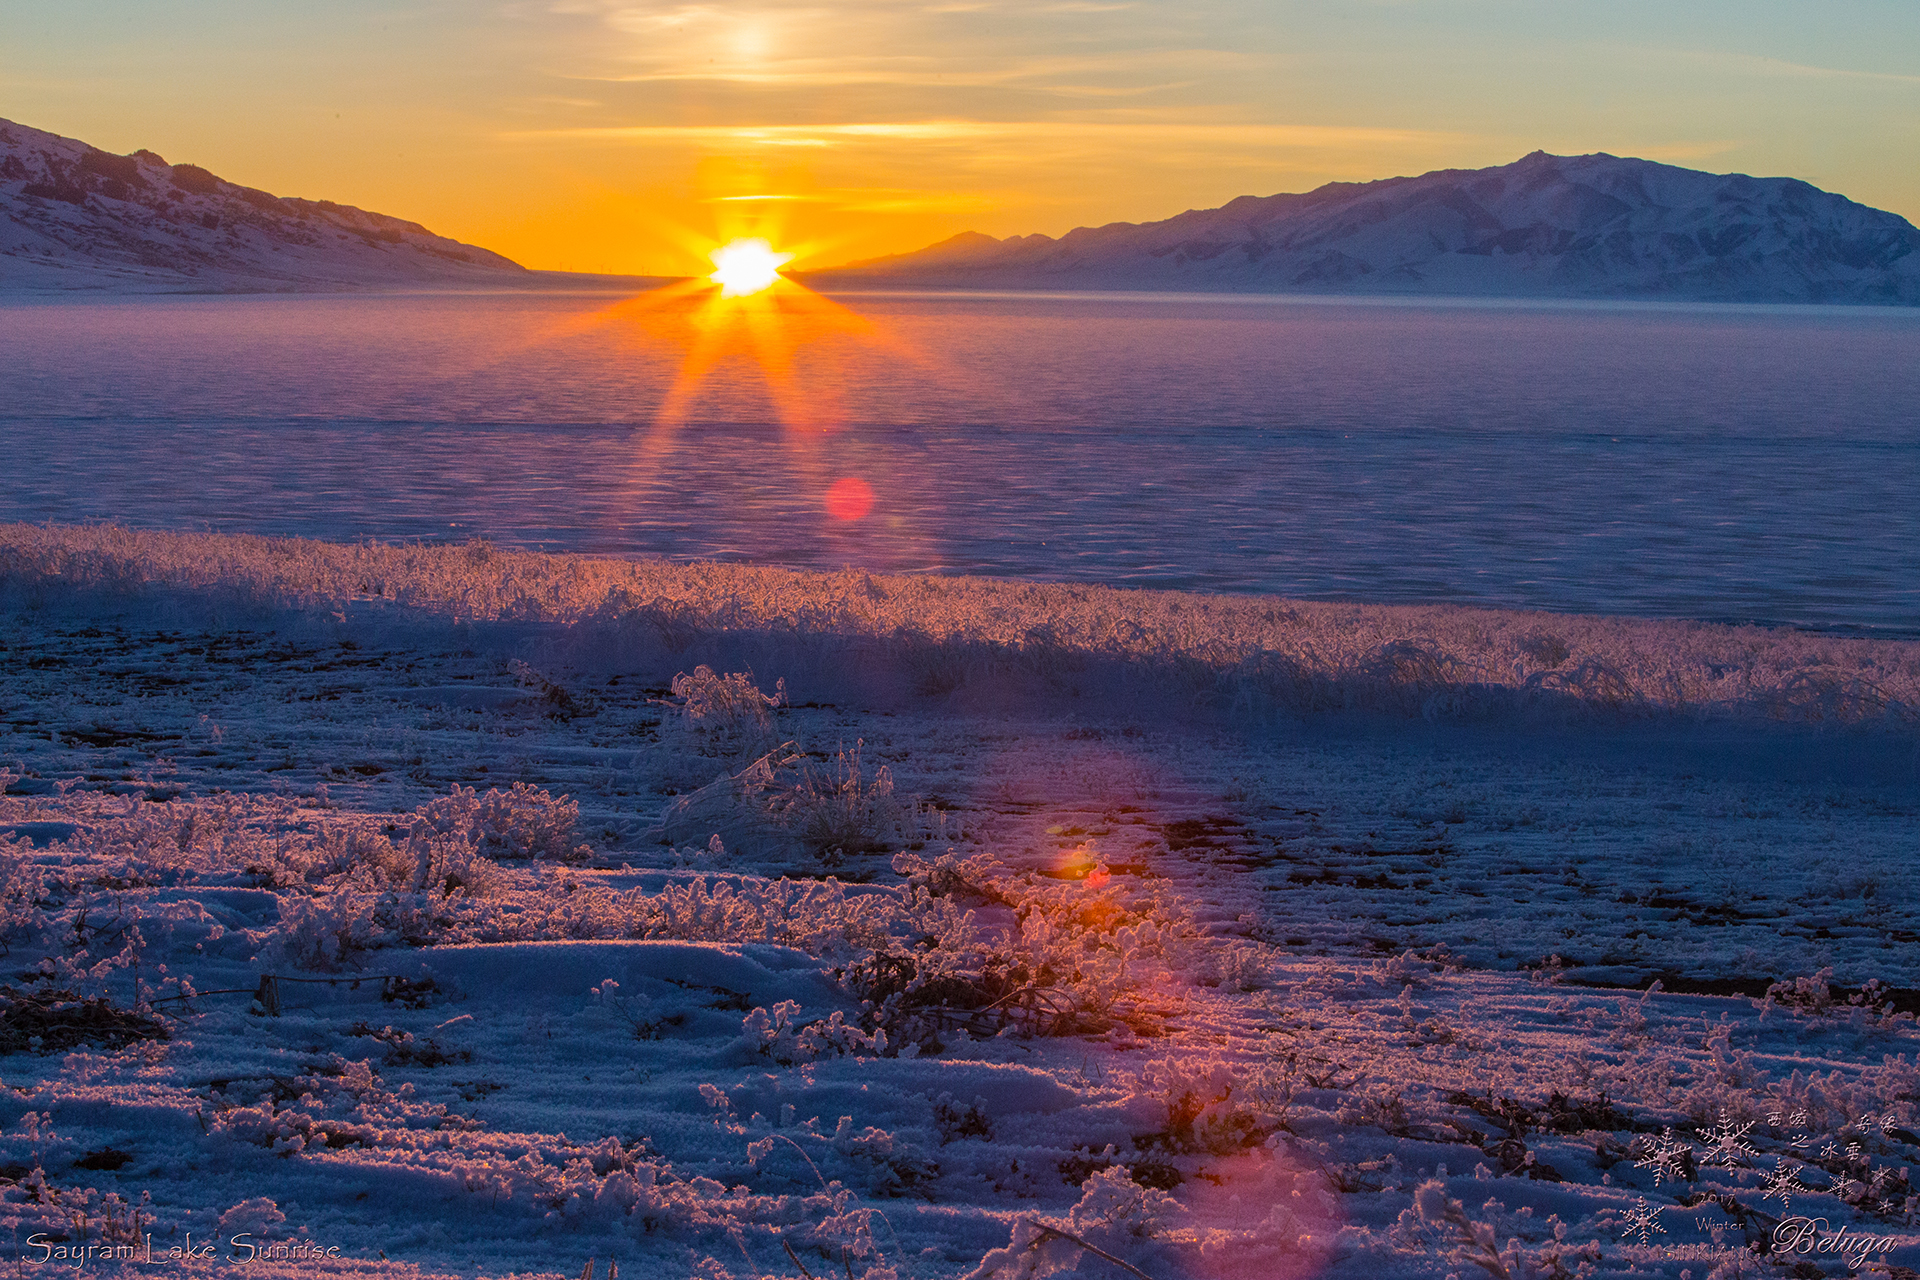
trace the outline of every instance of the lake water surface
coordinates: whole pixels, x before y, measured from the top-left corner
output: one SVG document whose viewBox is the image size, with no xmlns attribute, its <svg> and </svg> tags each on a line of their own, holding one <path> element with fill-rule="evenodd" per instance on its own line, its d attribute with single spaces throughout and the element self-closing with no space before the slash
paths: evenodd
<svg viewBox="0 0 1920 1280">
<path fill-rule="evenodd" d="M 541 549 L 1013 577 L 1394 602 L 1441 602 L 1775 623 L 1920 636 L 1920 312 L 1893 309 L 1414 302 L 1125 295 L 851 295 L 828 301 L 797 290 L 747 308 L 583 294 L 147 298 L 0 302 L 0 518 L 395 540 L 484 538 Z"/>
</svg>

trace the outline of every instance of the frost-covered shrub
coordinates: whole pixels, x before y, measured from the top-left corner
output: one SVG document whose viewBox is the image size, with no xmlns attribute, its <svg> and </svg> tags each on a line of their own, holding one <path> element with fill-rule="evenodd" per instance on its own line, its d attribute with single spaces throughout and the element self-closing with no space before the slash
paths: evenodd
<svg viewBox="0 0 1920 1280">
<path fill-rule="evenodd" d="M 1530 1247 L 1514 1236 L 1501 1248 L 1494 1225 L 1470 1218 L 1461 1203 L 1447 1195 L 1444 1182 L 1429 1179 L 1414 1192 L 1413 1207 L 1401 1212 L 1395 1233 L 1403 1240 L 1429 1247 L 1444 1265 L 1475 1268 L 1493 1280 L 1567 1280 L 1594 1275 L 1602 1254 L 1598 1242 L 1568 1243 L 1568 1226 L 1556 1218 L 1549 1219 L 1551 1238 L 1538 1247 Z"/>
<path fill-rule="evenodd" d="M 1096 1172 L 1083 1185 L 1083 1195 L 1064 1221 L 1035 1218 L 1016 1218 L 1008 1246 L 990 1251 L 964 1280 L 1032 1280 L 1076 1270 L 1091 1249 L 1124 1262 L 1123 1253 L 1143 1241 L 1161 1235 L 1184 1217 L 1186 1210 L 1164 1192 L 1136 1184 L 1118 1166 Z"/>
<path fill-rule="evenodd" d="M 45 873 L 30 861 L 31 845 L 29 841 L 0 838 L 0 945 L 36 936 L 48 927 L 49 920 L 41 904 L 46 898 L 47 888 Z"/>
<path fill-rule="evenodd" d="M 755 1007 L 743 1020 L 739 1044 L 745 1050 L 788 1066 L 828 1057 L 885 1054 L 888 1037 L 883 1029 L 867 1034 L 858 1027 L 845 1022 L 843 1012 L 835 1010 L 827 1018 L 796 1026 L 793 1021 L 801 1006 L 795 1001 L 780 1001 L 771 1009 Z"/>
<path fill-rule="evenodd" d="M 885 851 L 912 840 L 918 832 L 921 817 L 916 806 L 895 796 L 890 769 L 884 765 L 869 772 L 861 760 L 864 743 L 857 740 L 851 751 L 842 747 L 831 761 L 822 764 L 799 762 L 793 783 L 772 802 L 775 816 L 806 850 L 829 864 L 849 855 Z"/>
<path fill-rule="evenodd" d="M 1082 1186 L 1082 1197 L 1069 1213 L 1068 1225 L 1077 1233 L 1097 1243 L 1107 1239 L 1118 1245 L 1125 1237 L 1154 1238 L 1185 1217 L 1187 1211 L 1168 1193 L 1135 1183 L 1123 1167 L 1116 1166 L 1093 1173 Z"/>
<path fill-rule="evenodd" d="M 392 932 L 376 919 L 377 899 L 372 895 L 343 889 L 315 897 L 293 896 L 282 898 L 279 924 L 268 932 L 260 957 L 267 965 L 283 964 L 307 970 L 333 971 L 354 962 L 360 954 L 389 940 Z"/>
<path fill-rule="evenodd" d="M 1200 953 L 1195 969 L 1195 980 L 1204 986 L 1225 988 L 1230 991 L 1249 992 L 1256 991 L 1267 985 L 1271 977 L 1273 958 L 1271 949 L 1254 942 L 1235 940 L 1206 947 Z"/>
<path fill-rule="evenodd" d="M 831 866 L 849 855 L 886 851 L 926 840 L 933 826 L 916 803 L 896 796 L 889 768 L 867 769 L 862 760 L 862 743 L 839 750 L 831 760 L 814 761 L 792 743 L 785 743 L 750 761 L 736 773 L 724 775 L 671 802 L 648 836 L 675 845 L 720 839 L 722 846 L 749 853 L 791 849 L 798 846 Z"/>
<path fill-rule="evenodd" d="M 670 684 L 682 731 L 691 737 L 699 753 L 740 764 L 758 759 L 778 745 L 771 712 L 786 703 L 785 679 L 778 680 L 773 695 L 759 690 L 750 671 L 716 675 L 711 668 L 699 664 L 691 675 L 679 673 Z"/>
<path fill-rule="evenodd" d="M 237 1204 L 222 1214 L 218 1221 L 217 1230 L 222 1239 L 241 1234 L 249 1234 L 264 1238 L 277 1233 L 287 1220 L 275 1201 L 266 1197 L 254 1197 Z"/>
<path fill-rule="evenodd" d="M 316 835 L 312 858 L 305 869 L 303 878 L 312 884 L 373 890 L 410 884 L 417 871 L 419 861 L 370 822 L 345 822 L 326 826 Z"/>
<path fill-rule="evenodd" d="M 213 1094 L 208 1114 L 209 1127 L 290 1158 L 349 1146 L 402 1149 L 418 1145 L 418 1138 L 445 1131 L 474 1130 L 478 1124 L 450 1114 L 444 1105 L 416 1100 L 411 1084 L 388 1089 L 368 1060 L 352 1061 L 333 1055 L 298 1076 L 230 1079 Z M 444 1138 L 432 1145 L 446 1147 Z"/>
<path fill-rule="evenodd" d="M 556 799 L 546 791 L 518 781 L 508 790 L 492 788 L 482 795 L 456 784 L 451 795 L 428 803 L 418 810 L 410 840 L 423 834 L 436 834 L 465 841 L 486 857 L 498 859 L 541 859 L 573 862 L 587 857 L 591 850 L 572 841 L 579 814 L 578 804 L 565 796 Z"/>
<path fill-rule="evenodd" d="M 1137 893 L 1127 902 L 1114 884 L 1098 888 L 1031 877 L 995 880 L 984 861 L 948 853 L 933 860 L 903 854 L 894 864 L 910 878 L 902 908 L 915 942 L 879 953 L 848 970 L 847 979 L 879 1007 L 876 1015 L 902 1039 L 930 1042 L 957 1025 L 983 1035 L 1011 1028 L 1032 1036 L 1107 1030 L 1124 1017 L 1143 981 L 1168 973 L 1169 953 L 1181 954 L 1194 930 L 1170 898 Z M 976 901 L 993 923 L 985 929 L 967 899 Z"/>
<path fill-rule="evenodd" d="M 116 1050 L 143 1040 L 167 1040 L 170 1034 L 167 1024 L 152 1015 L 150 1008 L 124 1008 L 103 996 L 83 997 L 71 989 L 49 983 L 24 990 L 0 985 L 0 1053 L 29 1052 L 44 1053 L 67 1052 L 83 1046 L 97 1046 Z"/>
<path fill-rule="evenodd" d="M 710 851 L 716 847 L 748 856 L 786 849 L 792 842 L 775 813 L 780 800 L 790 784 L 789 768 L 801 754 L 787 743 L 750 762 L 736 773 L 724 774 L 673 800 L 645 837 L 675 846 L 704 842 Z"/>
<path fill-rule="evenodd" d="M 1254 1096 L 1242 1076 L 1218 1058 L 1194 1062 L 1170 1056 L 1145 1065 L 1132 1087 L 1135 1097 L 1148 1099 L 1165 1113 L 1165 1128 L 1152 1137 L 1173 1150 L 1186 1152 L 1207 1151 L 1222 1154 L 1250 1146 L 1265 1138 L 1264 1116 L 1253 1106 Z"/>
<path fill-rule="evenodd" d="M 570 799 L 518 784 L 510 790 L 490 790 L 482 795 L 461 786 L 392 824 L 351 817 L 317 821 L 287 798 L 222 794 L 164 805 L 144 804 L 136 797 L 86 797 L 67 802 L 66 809 L 77 820 L 75 834 L 38 854 L 35 867 L 0 859 L 0 909 L 19 917 L 21 903 L 80 892 L 84 886 L 130 888 L 159 883 L 242 884 L 276 890 L 348 887 L 369 893 L 389 890 L 476 894 L 485 892 L 494 859 L 576 860 L 589 851 L 571 840 L 579 809 Z M 403 823 L 407 831 L 397 844 L 388 831 Z M 76 868 L 73 884 L 63 879 L 62 866 Z"/>
<path fill-rule="evenodd" d="M 628 922 L 625 936 L 696 941 L 761 942 L 790 946 L 827 959 L 854 959 L 863 951 L 886 949 L 914 930 L 912 904 L 890 894 L 848 894 L 846 886 L 835 880 L 781 880 L 743 880 L 737 884 L 696 880 L 668 886 L 656 895 L 629 895 L 619 900 Z"/>
<path fill-rule="evenodd" d="M 991 860 L 981 854 L 966 858 L 950 849 L 943 854 L 927 857 L 909 852 L 898 853 L 892 861 L 893 869 L 911 889 L 923 890 L 930 897 L 954 897 L 984 903 L 1005 903 L 1005 898 L 994 885 Z"/>
</svg>

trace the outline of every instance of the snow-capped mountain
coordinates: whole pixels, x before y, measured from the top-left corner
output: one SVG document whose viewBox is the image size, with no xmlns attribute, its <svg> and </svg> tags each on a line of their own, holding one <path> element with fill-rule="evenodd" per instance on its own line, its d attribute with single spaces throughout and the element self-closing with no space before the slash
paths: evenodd
<svg viewBox="0 0 1920 1280">
<path fill-rule="evenodd" d="M 957 286 L 1618 298 L 1920 305 L 1920 231 L 1904 219 L 1791 179 L 1720 175 L 1603 154 L 1561 158 L 1537 151 L 1512 164 L 1480 170 L 1448 170 L 1359 184 L 1333 183 L 1304 194 L 1241 197 L 1218 209 L 1191 211 L 1160 222 L 1080 228 L 1057 239 L 1038 234 L 1004 239 L 969 232 L 917 252 L 866 262 L 811 278 L 831 285 L 931 284 Z"/>
<path fill-rule="evenodd" d="M 65 137 L 0 120 L 0 288 L 242 291 L 498 281 L 526 276 L 524 269 L 500 255 L 433 234 L 415 223 L 326 201 L 285 198 L 234 184 L 192 164 L 170 164 L 149 150 L 118 156 Z"/>
</svg>

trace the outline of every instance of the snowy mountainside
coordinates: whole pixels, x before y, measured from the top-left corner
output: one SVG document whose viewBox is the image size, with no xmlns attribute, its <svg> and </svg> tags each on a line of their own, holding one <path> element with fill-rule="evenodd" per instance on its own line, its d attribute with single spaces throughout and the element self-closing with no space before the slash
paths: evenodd
<svg viewBox="0 0 1920 1280">
<path fill-rule="evenodd" d="M 0 289 L 195 289 L 209 291 L 289 290 L 357 285 L 485 282 L 524 276 L 524 269 L 500 255 L 434 234 L 416 223 L 327 201 L 280 197 L 230 182 L 192 164 L 170 164 L 150 150 L 115 156 L 82 142 L 0 119 Z"/>
<path fill-rule="evenodd" d="M 1307 193 L 1240 197 L 1217 209 L 1192 210 L 1163 221 L 1078 228 L 1057 239 L 1039 234 L 1000 239 L 969 232 L 913 253 L 864 262 L 810 278 L 829 286 L 907 284 L 959 286 L 1657 299 L 1712 301 L 1920 305 L 1920 231 L 1906 220 L 1793 179 L 1722 175 L 1605 154 L 1565 157 L 1536 152 L 1509 165 L 1477 170 L 1447 170 L 1365 183 L 1331 183 Z"/>
</svg>

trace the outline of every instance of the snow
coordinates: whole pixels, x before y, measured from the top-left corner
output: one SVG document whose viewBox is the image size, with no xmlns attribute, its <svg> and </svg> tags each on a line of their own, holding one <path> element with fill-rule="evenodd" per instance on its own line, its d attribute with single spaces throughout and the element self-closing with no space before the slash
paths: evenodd
<svg viewBox="0 0 1920 1280">
<path fill-rule="evenodd" d="M 1913 256 L 1920 233 L 1904 219 L 1791 179 L 1720 175 L 1612 155 L 1554 156 L 1538 151 L 1510 164 L 1472 171 L 1446 170 L 1361 184 L 1333 183 L 1304 195 L 1245 196 L 1217 209 L 1191 210 L 1163 221 L 1076 229 L 1063 236 L 957 237 L 919 251 L 810 275 L 815 282 L 877 289 L 909 283 L 976 289 L 1200 290 L 1445 297 L 1681 299 L 1781 303 L 1913 305 L 1920 297 Z"/>
<path fill-rule="evenodd" d="M 222 180 L 193 165 L 171 165 L 150 151 L 111 156 L 82 142 L 0 119 L 0 291 L 224 292 L 324 290 L 402 284 L 511 284 L 526 274 L 515 264 L 489 251 L 441 237 L 412 222 L 327 201 L 284 199 Z"/>
<path fill-rule="evenodd" d="M 1190 629 L 1184 669 L 1164 649 L 1114 657 L 1110 686 L 1056 652 L 1009 671 L 982 659 L 993 627 L 1097 638 L 1102 609 L 1231 619 L 1231 601 L 969 583 L 951 614 L 920 610 L 914 662 L 958 650 L 958 688 L 916 683 L 884 635 L 706 627 L 690 603 L 671 639 L 602 612 L 501 622 L 472 574 L 497 572 L 496 598 L 554 600 L 514 558 L 415 548 L 385 602 L 356 589 L 279 591 L 234 568 L 246 556 L 336 566 L 366 550 L 185 535 L 166 555 L 199 556 L 199 577 L 168 576 L 155 543 L 89 550 L 95 532 L 47 530 L 63 572 L 16 551 L 2 566 L 0 898 L 13 1019 L 32 990 L 67 990 L 66 1014 L 129 1018 L 127 1036 L 56 1045 L 0 1027 L 0 1220 L 18 1226 L 23 1265 L 348 1276 L 594 1275 L 939 1277 L 1154 1276 L 1696 1275 L 1757 1264 L 1750 1241 L 1793 1259 L 1920 1261 L 1914 925 L 1915 737 L 1902 684 L 1920 646 L 1742 632 L 1752 704 L 1532 707 L 1496 690 L 1352 683 L 1350 710 L 1193 697 L 1219 634 Z M 777 583 L 798 617 L 842 579 L 695 568 L 650 570 L 750 615 L 755 582 Z M 1626 630 L 1677 669 L 1727 638 L 1691 625 L 1561 619 L 1576 650 Z M 670 806 L 724 776 L 718 807 L 759 843 L 650 836 Z M 1881 700 L 1779 700 L 1800 653 L 1835 681 L 1870 659 Z M 885 836 L 869 852 L 810 848 L 803 800 Z M 1504 615 L 1430 614 L 1434 647 L 1503 635 Z M 77 1257 L 69 1251 L 139 1237 L 134 1257 Z M 867 579 L 868 617 L 909 587 Z M 594 561 L 549 557 L 563 580 L 590 581 Z M 1319 634 L 1384 623 L 1346 609 Z M 255 1003 L 272 974 L 278 1016 Z"/>
</svg>

